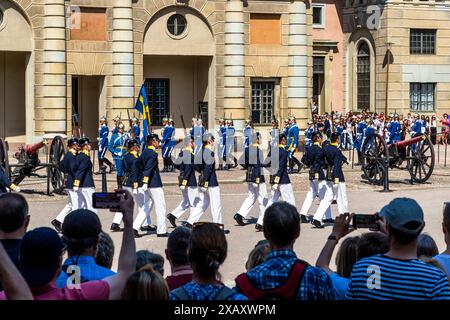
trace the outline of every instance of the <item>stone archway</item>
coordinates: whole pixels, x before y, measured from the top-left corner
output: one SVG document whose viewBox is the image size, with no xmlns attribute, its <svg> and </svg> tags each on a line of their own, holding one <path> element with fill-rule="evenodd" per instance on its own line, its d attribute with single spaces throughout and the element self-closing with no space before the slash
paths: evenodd
<svg viewBox="0 0 450 320">
<path fill-rule="evenodd" d="M 188 125 L 192 116 L 202 115 L 206 123 L 213 123 L 215 116 L 215 39 L 210 25 L 205 17 L 196 10 L 188 7 L 170 6 L 157 11 L 150 19 L 146 27 L 143 39 L 143 80 L 146 85 L 149 97 L 149 103 L 153 111 L 152 118 L 156 117 L 151 122 L 158 126 L 163 115 L 173 115 L 177 127 L 181 127 L 181 114 Z"/>
<path fill-rule="evenodd" d="M 8 0 L 0 0 L 0 9 L 3 14 L 3 19 L 0 24 L 0 135 L 12 142 L 25 142 L 33 132 L 34 98 L 34 40 L 32 28 L 27 16 L 22 7 Z"/>
<path fill-rule="evenodd" d="M 361 50 L 362 48 L 367 50 L 367 62 L 369 70 L 366 71 L 369 76 L 369 89 L 368 93 L 369 97 L 369 105 L 366 107 L 371 111 L 376 111 L 376 58 L 375 43 L 371 34 L 368 30 L 363 29 L 359 29 L 352 34 L 347 45 L 347 57 L 348 61 L 347 66 L 347 104 L 350 110 L 358 110 L 358 106 L 361 106 L 361 94 L 358 95 L 358 74 L 359 72 L 360 81 L 359 86 L 361 87 L 362 66 L 361 61 L 362 54 Z M 360 69 L 358 73 L 358 61 L 360 62 L 359 67 Z M 359 100 L 360 105 L 357 104 Z"/>
</svg>

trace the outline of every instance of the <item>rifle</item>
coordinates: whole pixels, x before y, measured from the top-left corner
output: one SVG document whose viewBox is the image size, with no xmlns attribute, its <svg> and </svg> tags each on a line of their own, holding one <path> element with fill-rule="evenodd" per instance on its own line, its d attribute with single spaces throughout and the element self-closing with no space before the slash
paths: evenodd
<svg viewBox="0 0 450 320">
<path fill-rule="evenodd" d="M 179 105 L 178 104 L 178 108 L 180 115 L 180 117 L 182 124 L 185 134 L 186 136 L 187 134 L 187 128 L 185 123 L 183 114 L 182 113 Z"/>
<path fill-rule="evenodd" d="M 129 110 L 127 108 L 127 112 L 129 120 L 129 128 L 130 126 L 129 130 L 131 133 L 132 140 L 133 139 L 137 138 L 135 136 L 135 135 L 132 123 L 132 120 L 130 116 Z"/>
<path fill-rule="evenodd" d="M 82 132 L 80 127 L 79 126 L 79 121 L 78 116 L 76 113 L 72 115 L 72 133 L 75 138 L 81 138 L 82 136 Z"/>
</svg>

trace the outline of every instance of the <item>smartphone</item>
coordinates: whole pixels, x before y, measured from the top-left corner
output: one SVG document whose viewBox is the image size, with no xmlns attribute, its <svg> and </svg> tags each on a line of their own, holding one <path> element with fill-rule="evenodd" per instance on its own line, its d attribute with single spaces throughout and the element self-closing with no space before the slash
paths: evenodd
<svg viewBox="0 0 450 320">
<path fill-rule="evenodd" d="M 93 193 L 93 207 L 97 209 L 113 209 L 120 210 L 120 193 L 116 193 L 114 192 L 110 193 L 106 192 L 95 192 L 97 193 Z"/>
<path fill-rule="evenodd" d="M 373 214 L 354 214 L 353 221 L 353 227 L 356 229 L 361 228 L 365 228 L 373 230 L 379 230 L 379 226 L 376 221 L 380 218 L 377 215 Z"/>
</svg>

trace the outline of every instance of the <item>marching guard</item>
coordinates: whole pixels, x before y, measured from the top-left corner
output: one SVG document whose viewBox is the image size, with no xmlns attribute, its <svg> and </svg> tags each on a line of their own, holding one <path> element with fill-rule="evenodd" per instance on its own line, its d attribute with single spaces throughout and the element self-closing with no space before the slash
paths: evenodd
<svg viewBox="0 0 450 320">
<path fill-rule="evenodd" d="M 55 228 L 59 232 L 61 232 L 62 224 L 66 216 L 71 212 L 79 207 L 79 198 L 78 193 L 73 190 L 74 184 L 74 172 L 77 159 L 78 149 L 78 138 L 70 138 L 67 143 L 68 147 L 68 151 L 62 160 L 59 164 L 60 170 L 66 174 L 66 189 L 68 193 L 68 202 L 66 205 L 55 219 L 50 222 Z"/>
<path fill-rule="evenodd" d="M 225 169 L 229 170 L 229 169 L 233 167 L 233 166 L 230 162 L 231 158 L 235 168 L 236 166 L 237 168 L 238 162 L 236 158 L 233 154 L 235 143 L 235 129 L 233 120 L 228 120 L 227 119 L 226 124 L 225 153 L 225 158 L 226 162 Z"/>
<path fill-rule="evenodd" d="M 125 145 L 126 141 L 126 137 L 124 133 L 124 125 L 121 123 L 119 123 L 117 128 L 118 132 L 112 135 L 109 145 L 109 149 L 113 156 L 114 161 L 117 172 L 117 185 L 118 189 L 122 189 L 122 181 L 124 176 L 123 165 L 122 167 L 123 162 L 123 158 L 125 154 L 126 149 Z"/>
<path fill-rule="evenodd" d="M 214 136 L 211 134 L 205 134 L 203 138 L 204 143 L 203 152 L 203 159 L 202 172 L 199 178 L 199 183 L 200 191 L 203 192 L 202 215 L 211 204 L 211 212 L 214 223 L 222 224 L 222 211 L 220 190 L 215 167 L 214 140 Z"/>
<path fill-rule="evenodd" d="M 289 154 L 289 164 L 288 173 L 292 173 L 294 164 L 293 157 L 294 157 L 297 150 L 298 145 L 299 129 L 294 116 L 290 116 L 292 117 L 289 117 L 289 127 L 287 135 L 287 143 Z"/>
<path fill-rule="evenodd" d="M 302 163 L 306 164 L 309 168 L 309 178 L 310 184 L 309 189 L 300 211 L 301 221 L 303 223 L 310 223 L 313 219 L 308 213 L 315 198 L 318 197 L 322 200 L 327 190 L 325 174 L 323 170 L 324 164 L 324 157 L 322 147 L 322 134 L 319 132 L 313 132 L 312 137 L 313 145 L 308 149 L 302 158 Z M 331 218 L 331 210 L 328 206 L 325 216 Z M 320 221 L 319 227 L 323 225 Z"/>
<path fill-rule="evenodd" d="M 194 136 L 191 136 L 187 145 L 180 153 L 179 156 L 178 161 L 182 161 L 177 166 L 180 171 L 179 180 L 179 186 L 182 193 L 182 200 L 178 206 L 173 211 L 166 216 L 173 227 L 176 227 L 176 220 L 180 218 L 187 209 L 190 208 L 190 215 L 187 221 L 183 225 L 192 229 L 193 224 L 196 223 L 202 214 L 202 201 L 203 196 L 198 190 L 197 180 L 195 174 L 197 167 L 195 163 L 194 144 Z"/>
<path fill-rule="evenodd" d="M 93 178 L 92 169 L 92 162 L 90 158 L 91 147 L 89 138 L 84 138 L 79 139 L 79 144 L 80 150 L 76 158 L 74 174 L 74 184 L 73 191 L 78 193 L 78 202 L 83 209 L 87 209 L 97 214 L 97 210 L 92 206 L 92 197 L 95 190 L 95 186 Z M 78 205 L 74 210 L 80 208 Z"/>
<path fill-rule="evenodd" d="M 100 120 L 99 134 L 98 141 L 98 153 L 99 167 L 100 171 L 104 163 L 109 166 L 110 170 L 111 173 L 113 164 L 105 157 L 109 142 L 108 140 L 109 134 L 109 129 L 107 125 L 107 121 L 105 116 L 102 116 Z"/>
<path fill-rule="evenodd" d="M 156 231 L 155 227 L 151 226 L 149 203 L 146 199 L 146 196 L 142 190 L 142 184 L 139 182 L 142 172 L 140 165 L 139 152 L 139 143 L 137 139 L 132 139 L 127 141 L 127 153 L 124 157 L 123 162 L 124 177 L 123 188 L 132 194 L 138 207 L 138 214 L 133 224 L 134 235 L 136 239 L 140 237 L 139 231 Z M 111 227 L 111 231 L 114 232 L 121 231 L 120 225 L 122 221 L 123 216 L 121 212 L 117 212 L 114 217 Z M 144 219 L 147 219 L 147 225 L 143 226 Z"/>
<path fill-rule="evenodd" d="M 262 231 L 262 224 L 265 210 L 269 203 L 265 181 L 265 179 L 262 171 L 263 159 L 262 151 L 259 147 L 260 139 L 260 133 L 256 132 L 250 138 L 252 143 L 249 147 L 245 149 L 245 167 L 247 171 L 246 176 L 246 180 L 248 188 L 248 195 L 240 208 L 233 218 L 240 226 L 244 226 L 246 224 L 243 220 L 250 212 L 254 204 L 258 201 L 260 212 L 257 223 L 255 227 L 257 231 Z"/>
<path fill-rule="evenodd" d="M 143 150 L 141 156 L 142 178 L 142 190 L 148 197 L 149 205 L 148 214 L 154 207 L 157 221 L 157 237 L 168 237 L 166 226 L 166 205 L 162 181 L 161 180 L 158 164 L 158 155 L 157 150 L 160 146 L 160 140 L 157 134 L 152 133 L 147 136 L 146 141 L 147 148 Z M 143 221 L 136 221 L 142 225 Z"/>
<path fill-rule="evenodd" d="M 227 138 L 226 140 L 227 134 L 227 127 L 223 118 L 219 119 L 219 127 L 217 131 L 219 139 L 218 153 L 219 163 L 218 170 L 223 170 L 224 168 L 223 163 L 226 162 L 226 146 Z"/>
<path fill-rule="evenodd" d="M 279 201 L 280 197 L 285 201 L 295 206 L 296 206 L 294 193 L 293 190 L 288 173 L 288 163 L 289 155 L 287 149 L 286 151 L 287 137 L 283 134 L 279 135 L 278 158 L 278 166 L 275 174 L 270 177 L 270 181 L 272 192 L 272 197 L 269 205 L 275 202 Z M 273 155 L 271 152 L 271 158 Z"/>
<path fill-rule="evenodd" d="M 171 157 L 173 149 L 175 145 L 175 141 L 174 139 L 175 133 L 175 129 L 172 123 L 172 119 L 163 118 L 162 141 L 161 140 L 162 146 L 163 168 L 162 172 L 173 172 L 173 166 Z"/>
</svg>

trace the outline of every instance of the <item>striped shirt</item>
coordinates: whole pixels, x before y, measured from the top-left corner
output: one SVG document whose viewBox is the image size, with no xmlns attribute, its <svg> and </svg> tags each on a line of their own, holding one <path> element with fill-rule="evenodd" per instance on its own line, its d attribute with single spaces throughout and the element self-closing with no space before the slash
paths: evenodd
<svg viewBox="0 0 450 320">
<path fill-rule="evenodd" d="M 417 259 L 405 260 L 400 260 L 388 257 L 380 254 L 360 260 L 354 265 L 351 276 L 349 287 L 346 295 L 346 299 L 353 300 L 398 300 L 402 299 L 407 300 L 445 300 L 450 299 L 450 290 L 448 280 L 444 272 L 437 268 L 427 264 Z"/>
</svg>

